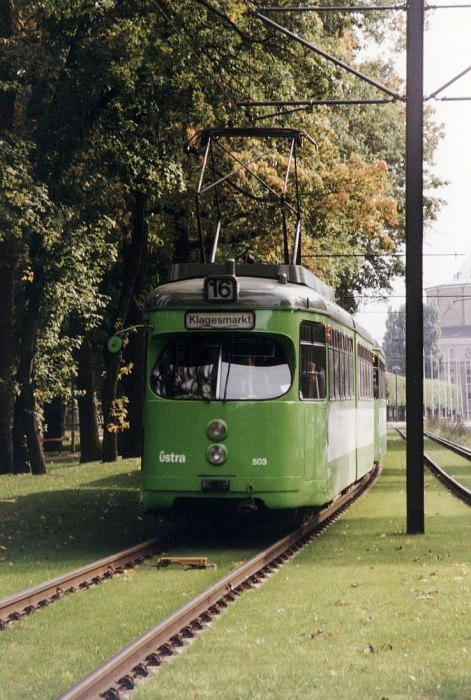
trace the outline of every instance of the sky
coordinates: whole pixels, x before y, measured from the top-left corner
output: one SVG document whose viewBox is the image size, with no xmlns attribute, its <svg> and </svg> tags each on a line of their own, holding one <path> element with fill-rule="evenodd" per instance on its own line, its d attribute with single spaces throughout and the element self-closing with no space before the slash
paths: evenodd
<svg viewBox="0 0 471 700">
<path fill-rule="evenodd" d="M 463 263 L 466 255 L 471 253 L 471 101 L 451 102 L 440 101 L 439 97 L 471 97 L 471 71 L 426 104 L 432 104 L 435 111 L 435 120 L 444 125 L 445 136 L 440 144 L 435 157 L 435 174 L 449 183 L 437 193 L 446 202 L 436 221 L 426 227 L 424 234 L 424 259 L 423 264 L 424 288 L 453 281 L 453 277 Z M 467 68 L 471 67 L 471 0 L 467 0 L 470 9 L 441 9 L 426 12 L 427 27 L 425 35 L 424 58 L 424 83 L 425 95 L 430 95 Z M 393 291 L 387 303 L 366 303 L 356 316 L 360 323 L 369 330 L 378 341 L 383 339 L 388 306 L 395 309 L 405 302 L 404 280 L 400 279 L 395 282 Z"/>
</svg>

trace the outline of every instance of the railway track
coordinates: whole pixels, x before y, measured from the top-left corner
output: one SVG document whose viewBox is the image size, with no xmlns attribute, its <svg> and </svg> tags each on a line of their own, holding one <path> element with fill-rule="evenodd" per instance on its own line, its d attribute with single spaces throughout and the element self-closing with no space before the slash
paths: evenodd
<svg viewBox="0 0 471 700">
<path fill-rule="evenodd" d="M 436 434 L 426 431 L 425 430 L 424 435 L 438 443 L 448 448 L 457 454 L 471 461 L 471 450 L 450 441 Z"/>
<path fill-rule="evenodd" d="M 425 461 L 430 470 L 451 492 L 469 505 L 471 505 L 471 491 L 456 480 L 444 470 L 434 461 L 428 455 L 424 455 Z M 471 451 L 446 439 L 434 434 L 426 432 L 425 435 L 436 442 L 459 455 L 469 460 L 471 459 Z"/>
<path fill-rule="evenodd" d="M 328 507 L 316 514 L 307 524 L 279 540 L 230 573 L 226 575 L 195 598 L 159 623 L 81 680 L 78 684 L 60 696 L 59 700 L 89 700 L 101 698 L 108 700 L 118 700 L 134 688 L 138 682 L 159 666 L 191 640 L 245 591 L 263 582 L 322 532 L 327 526 L 333 522 L 373 485 L 380 472 L 378 467 Z"/>
<path fill-rule="evenodd" d="M 434 476 L 442 483 L 456 496 L 471 506 L 471 491 L 458 482 L 424 452 L 424 462 Z M 450 441 L 428 432 L 423 432 L 426 436 L 463 457 L 471 460 L 471 451 Z M 406 440 L 406 434 L 401 430 L 397 428 L 395 429 L 403 439 Z"/>
<path fill-rule="evenodd" d="M 10 596 L 0 601 L 0 629 L 45 606 L 68 594 L 96 585 L 127 568 L 131 568 L 140 564 L 149 559 L 161 545 L 161 540 L 152 539 L 142 543 L 57 577 L 19 593 Z"/>
</svg>

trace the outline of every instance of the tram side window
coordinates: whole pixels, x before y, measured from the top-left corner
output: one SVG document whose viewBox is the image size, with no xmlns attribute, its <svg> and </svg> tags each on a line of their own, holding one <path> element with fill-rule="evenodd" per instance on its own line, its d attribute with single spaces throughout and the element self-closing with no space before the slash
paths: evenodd
<svg viewBox="0 0 471 700">
<path fill-rule="evenodd" d="M 329 370 L 330 396 L 331 400 L 342 400 L 354 398 L 353 352 L 353 340 L 344 333 L 336 330 L 332 330 L 330 347 L 329 348 Z"/>
<path fill-rule="evenodd" d="M 384 362 L 380 358 L 378 361 L 378 371 L 379 379 L 378 383 L 379 385 L 378 398 L 382 400 L 386 400 L 386 370 Z"/>
<path fill-rule="evenodd" d="M 380 363 L 380 398 L 384 400 L 388 399 L 387 398 L 386 377 L 386 368 L 384 363 Z"/>
<path fill-rule="evenodd" d="M 359 385 L 359 398 L 365 400 L 370 400 L 374 398 L 374 382 L 373 361 L 371 351 L 364 346 L 360 344 L 358 346 L 358 363 Z"/>
<path fill-rule="evenodd" d="M 385 368 L 385 364 L 378 356 L 374 356 L 374 399 L 379 400 L 386 400 L 386 387 Z"/>
<path fill-rule="evenodd" d="M 339 398 L 339 388 L 337 380 L 336 382 L 335 361 L 335 350 L 331 345 L 329 348 L 329 394 L 331 400 L 335 400 Z"/>
<path fill-rule="evenodd" d="M 325 327 L 322 323 L 306 322 L 302 322 L 300 330 L 300 396 L 302 400 L 325 399 L 326 395 L 326 358 L 325 335 Z"/>
<path fill-rule="evenodd" d="M 347 338 L 347 353 L 348 357 L 347 372 L 348 394 L 348 398 L 354 398 L 354 381 L 353 358 L 353 339 L 348 337 Z"/>
</svg>

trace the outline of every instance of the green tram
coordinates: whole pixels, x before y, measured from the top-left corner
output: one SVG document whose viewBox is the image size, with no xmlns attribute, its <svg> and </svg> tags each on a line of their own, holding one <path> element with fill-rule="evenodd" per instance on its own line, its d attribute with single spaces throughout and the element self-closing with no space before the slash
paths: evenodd
<svg viewBox="0 0 471 700">
<path fill-rule="evenodd" d="M 327 503 L 372 469 L 386 451 L 385 359 L 369 334 L 357 326 L 353 317 L 335 303 L 332 290 L 300 265 L 240 264 L 226 263 L 172 265 L 169 282 L 156 288 L 148 297 L 146 317 L 149 325 L 145 398 L 142 491 L 143 508 L 150 513 L 209 506 L 209 502 L 221 501 L 240 512 L 261 509 L 279 510 L 310 509 Z"/>
</svg>

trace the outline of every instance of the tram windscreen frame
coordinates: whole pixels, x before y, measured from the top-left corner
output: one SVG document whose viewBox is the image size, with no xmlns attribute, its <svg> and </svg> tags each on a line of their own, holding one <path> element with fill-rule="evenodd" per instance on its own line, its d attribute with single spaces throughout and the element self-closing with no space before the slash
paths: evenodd
<svg viewBox="0 0 471 700">
<path fill-rule="evenodd" d="M 273 337 L 262 334 L 249 333 L 216 335 L 200 334 L 171 338 L 162 349 L 150 375 L 150 385 L 153 392 L 161 398 L 183 400 L 219 400 L 223 401 L 240 400 L 267 400 L 281 397 L 289 391 L 293 380 L 293 374 L 282 344 Z"/>
</svg>

